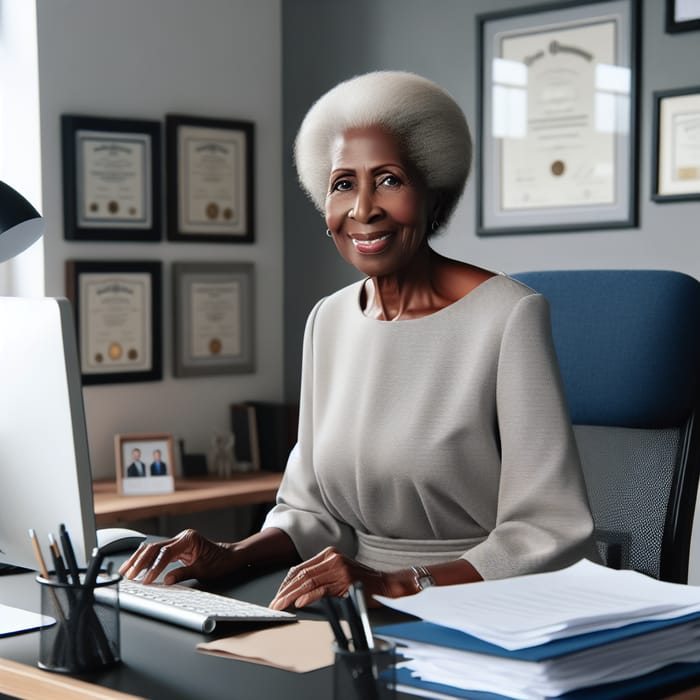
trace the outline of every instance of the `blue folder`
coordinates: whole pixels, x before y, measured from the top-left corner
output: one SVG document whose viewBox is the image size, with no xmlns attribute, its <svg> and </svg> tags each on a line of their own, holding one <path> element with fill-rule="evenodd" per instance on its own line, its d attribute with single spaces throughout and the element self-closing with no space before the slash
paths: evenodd
<svg viewBox="0 0 700 700">
<path fill-rule="evenodd" d="M 460 631 L 425 621 L 413 621 L 378 627 L 375 631 L 378 636 L 388 636 L 462 650 L 528 661 L 541 661 L 555 658 L 627 638 L 649 633 L 695 620 L 700 619 L 700 611 L 688 615 L 667 620 L 643 621 L 612 629 L 606 629 L 559 639 L 537 646 L 514 650 L 509 650 Z"/>
<path fill-rule="evenodd" d="M 700 663 L 686 664 L 678 663 L 658 670 L 652 673 L 613 683 L 583 688 L 558 696 L 558 700 L 656 700 L 667 697 L 668 694 L 678 692 L 692 685 L 692 679 L 700 679 Z M 430 683 L 411 677 L 410 669 L 397 669 L 396 675 L 397 691 L 401 691 L 403 687 L 439 693 L 451 698 L 471 700 L 510 700 L 507 696 L 481 691 L 466 690 L 436 683 Z"/>
<path fill-rule="evenodd" d="M 374 630 L 376 635 L 419 642 L 461 650 L 533 662 L 553 659 L 636 636 L 649 634 L 659 630 L 700 619 L 700 612 L 668 620 L 645 621 L 633 623 L 622 627 L 597 631 L 556 640 L 538 646 L 515 650 L 509 650 L 460 631 L 423 621 L 414 621 L 378 627 Z M 568 700 L 616 700 L 626 698 L 642 699 L 663 697 L 657 693 L 663 688 L 665 695 L 669 688 L 688 686 L 689 679 L 700 677 L 700 663 L 675 663 L 647 674 L 624 680 L 569 692 L 558 697 Z M 426 682 L 412 677 L 410 669 L 402 668 L 397 670 L 397 685 L 440 693 L 450 697 L 474 700 L 503 700 L 505 696 L 482 691 L 465 690 L 446 685 Z"/>
</svg>

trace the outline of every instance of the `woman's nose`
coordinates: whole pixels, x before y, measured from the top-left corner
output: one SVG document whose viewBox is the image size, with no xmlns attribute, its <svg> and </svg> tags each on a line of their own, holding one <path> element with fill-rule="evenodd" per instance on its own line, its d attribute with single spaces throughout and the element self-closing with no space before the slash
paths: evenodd
<svg viewBox="0 0 700 700">
<path fill-rule="evenodd" d="M 381 208 L 377 203 L 374 189 L 367 186 L 361 186 L 358 189 L 356 198 L 352 208 L 348 213 L 349 217 L 360 223 L 368 223 L 381 216 Z"/>
</svg>

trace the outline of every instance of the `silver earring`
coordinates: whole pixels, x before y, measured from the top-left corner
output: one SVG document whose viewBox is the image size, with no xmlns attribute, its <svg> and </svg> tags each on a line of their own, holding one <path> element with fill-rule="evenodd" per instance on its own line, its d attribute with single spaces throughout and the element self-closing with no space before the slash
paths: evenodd
<svg viewBox="0 0 700 700">
<path fill-rule="evenodd" d="M 436 219 L 435 218 L 432 222 L 431 227 L 431 231 L 434 232 L 439 228 L 440 224 L 438 220 Z"/>
<path fill-rule="evenodd" d="M 330 229 L 326 229 L 326 235 L 327 237 L 332 238 L 332 233 Z"/>
</svg>

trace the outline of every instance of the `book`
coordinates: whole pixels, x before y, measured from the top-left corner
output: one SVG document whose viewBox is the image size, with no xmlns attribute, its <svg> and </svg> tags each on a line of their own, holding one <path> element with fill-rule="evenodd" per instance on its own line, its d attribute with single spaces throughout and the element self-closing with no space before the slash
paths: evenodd
<svg viewBox="0 0 700 700">
<path fill-rule="evenodd" d="M 238 446 L 239 438 L 237 429 L 243 434 L 243 444 L 241 448 L 245 454 L 257 451 L 258 468 L 269 471 L 280 472 L 284 470 L 290 453 L 296 442 L 298 418 L 298 408 L 293 404 L 278 402 L 256 401 L 248 401 L 241 404 L 234 404 L 237 413 L 232 413 L 232 419 L 238 419 L 238 425 L 231 425 L 236 439 L 236 446 Z M 246 429 L 245 422 L 241 415 L 247 412 L 248 416 L 247 421 L 249 425 L 255 424 L 255 430 Z"/>
<path fill-rule="evenodd" d="M 256 411 L 254 407 L 246 403 L 231 404 L 231 427 L 234 437 L 234 453 L 236 461 L 241 471 L 251 471 L 260 470 L 261 466 Z"/>
</svg>

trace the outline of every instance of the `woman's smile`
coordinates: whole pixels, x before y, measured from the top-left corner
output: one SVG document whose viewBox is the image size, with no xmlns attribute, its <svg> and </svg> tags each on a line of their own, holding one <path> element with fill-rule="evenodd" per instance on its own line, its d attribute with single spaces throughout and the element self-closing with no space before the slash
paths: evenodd
<svg viewBox="0 0 700 700">
<path fill-rule="evenodd" d="M 370 234 L 356 235 L 350 234 L 350 238 L 358 253 L 365 255 L 373 255 L 383 252 L 390 244 L 390 240 L 393 236 L 393 232 L 382 232 L 375 234 Z"/>
</svg>

